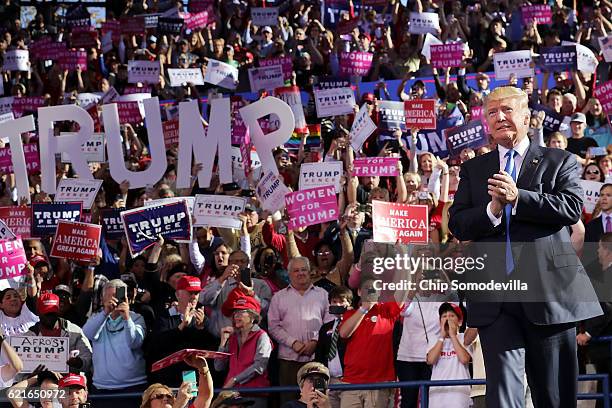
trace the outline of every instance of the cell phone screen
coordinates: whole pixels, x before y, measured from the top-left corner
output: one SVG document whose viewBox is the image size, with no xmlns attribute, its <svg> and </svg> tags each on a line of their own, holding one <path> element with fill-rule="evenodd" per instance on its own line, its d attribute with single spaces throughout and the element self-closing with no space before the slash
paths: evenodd
<svg viewBox="0 0 612 408">
<path fill-rule="evenodd" d="M 126 301 L 126 287 L 120 287 L 116 289 L 115 297 L 118 301 L 120 303 Z"/>
<path fill-rule="evenodd" d="M 184 371 L 182 372 L 182 376 L 183 382 L 187 382 L 192 384 L 192 388 L 191 396 L 196 397 L 198 393 L 197 392 L 197 381 L 196 372 L 192 370 L 189 371 Z"/>
</svg>

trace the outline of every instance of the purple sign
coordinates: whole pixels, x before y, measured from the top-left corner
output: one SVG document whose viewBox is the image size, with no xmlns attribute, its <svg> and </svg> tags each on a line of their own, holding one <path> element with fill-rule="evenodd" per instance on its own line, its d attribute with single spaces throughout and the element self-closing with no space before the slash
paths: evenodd
<svg viewBox="0 0 612 408">
<path fill-rule="evenodd" d="M 46 203 L 32 203 L 32 220 L 31 224 L 32 230 L 31 237 L 38 237 L 54 236 L 56 232 L 57 226 L 60 220 L 79 222 L 81 220 L 82 202 L 60 203 Z"/>
<path fill-rule="evenodd" d="M 113 208 L 109 209 L 105 209 L 101 211 L 101 217 L 102 231 L 106 240 L 118 240 L 122 238 L 124 234 L 123 222 L 121 218 L 121 212 L 125 211 L 125 208 Z"/>
<path fill-rule="evenodd" d="M 489 144 L 482 123 L 478 120 L 467 123 L 468 124 L 447 129 L 444 130 L 450 157 L 458 157 L 463 149 L 468 148 L 476 149 Z"/>
</svg>

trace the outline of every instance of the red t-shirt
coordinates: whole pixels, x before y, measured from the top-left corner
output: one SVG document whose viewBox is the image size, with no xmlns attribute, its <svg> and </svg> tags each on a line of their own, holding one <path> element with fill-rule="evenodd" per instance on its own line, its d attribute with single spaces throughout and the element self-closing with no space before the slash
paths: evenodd
<svg viewBox="0 0 612 408">
<path fill-rule="evenodd" d="M 401 310 L 397 302 L 388 302 L 375 305 L 364 318 L 358 328 L 348 340 L 344 360 L 344 371 L 343 382 L 358 384 L 391 381 L 396 381 L 394 366 L 393 339 L 393 326 L 399 317 Z M 350 316 L 355 313 L 361 313 L 356 310 L 350 310 L 343 315 L 343 322 L 347 321 Z"/>
</svg>

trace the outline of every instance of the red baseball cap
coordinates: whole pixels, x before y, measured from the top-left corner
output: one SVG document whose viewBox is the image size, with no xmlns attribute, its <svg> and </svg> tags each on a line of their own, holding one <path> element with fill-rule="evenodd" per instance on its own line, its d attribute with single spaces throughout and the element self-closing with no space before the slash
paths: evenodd
<svg viewBox="0 0 612 408">
<path fill-rule="evenodd" d="M 41 294 L 37 302 L 37 310 L 40 316 L 41 315 L 52 313 L 59 313 L 60 305 L 59 307 L 60 300 L 57 295 L 50 292 L 46 292 Z"/>
<path fill-rule="evenodd" d="M 459 319 L 459 320 L 463 320 L 463 312 L 459 305 L 453 304 L 455 303 L 445 302 L 439 308 L 439 315 L 441 316 L 447 311 L 451 311 L 451 310 L 456 314 Z"/>
<path fill-rule="evenodd" d="M 79 386 L 77 387 L 87 388 L 86 385 L 86 380 L 84 376 L 76 374 L 69 374 L 59 380 L 59 387 L 61 388 L 65 388 Z"/>
<path fill-rule="evenodd" d="M 180 278 L 177 283 L 176 290 L 185 290 L 191 292 L 199 292 L 202 290 L 201 286 L 201 282 L 199 278 L 192 276 L 187 275 Z"/>
<path fill-rule="evenodd" d="M 41 265 L 41 264 L 49 266 L 49 262 L 44 256 L 40 255 L 36 255 L 29 259 L 30 266 L 31 265 L 33 266 L 31 267 L 36 267 Z"/>
<path fill-rule="evenodd" d="M 247 295 L 239 289 L 235 287 L 230 293 L 225 301 L 222 306 L 222 314 L 228 317 L 231 316 L 234 310 L 251 310 L 260 315 L 261 310 L 261 306 L 258 300 L 251 296 Z"/>
</svg>

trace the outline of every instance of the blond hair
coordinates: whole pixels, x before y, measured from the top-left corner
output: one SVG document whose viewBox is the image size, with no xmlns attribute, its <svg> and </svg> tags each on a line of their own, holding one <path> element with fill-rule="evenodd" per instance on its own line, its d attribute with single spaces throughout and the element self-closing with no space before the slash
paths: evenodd
<svg viewBox="0 0 612 408">
<path fill-rule="evenodd" d="M 484 104 L 484 109 L 486 113 L 487 106 L 490 101 L 495 101 L 508 98 L 519 98 L 520 106 L 523 109 L 528 109 L 528 104 L 529 98 L 527 94 L 522 89 L 512 86 L 502 86 L 494 89 L 485 99 Z"/>
<path fill-rule="evenodd" d="M 155 391 L 159 390 L 163 390 L 169 393 L 169 394 L 173 394 L 172 390 L 167 386 L 160 383 L 154 383 L 147 388 L 144 392 L 142 396 L 142 401 L 139 408 L 150 408 L 150 400 Z"/>
</svg>

